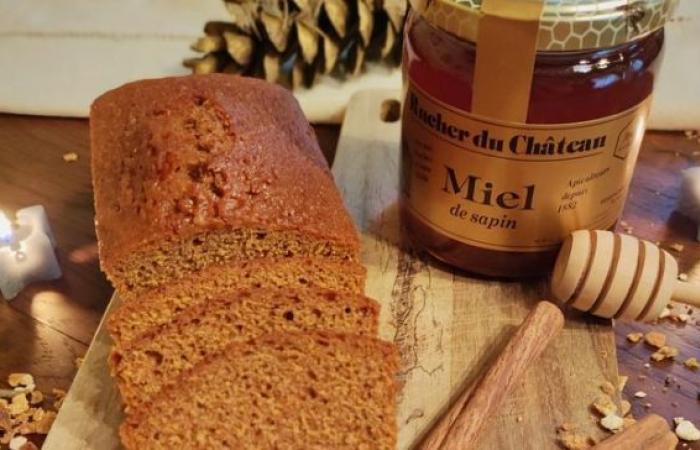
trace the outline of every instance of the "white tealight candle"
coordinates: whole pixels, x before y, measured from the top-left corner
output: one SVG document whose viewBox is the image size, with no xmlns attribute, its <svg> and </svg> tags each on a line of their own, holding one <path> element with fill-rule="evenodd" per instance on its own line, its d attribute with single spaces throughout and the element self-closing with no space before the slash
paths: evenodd
<svg viewBox="0 0 700 450">
<path fill-rule="evenodd" d="M 38 205 L 19 210 L 16 214 L 16 226 L 0 211 L 0 291 L 6 299 L 12 299 L 29 283 L 36 281 L 58 279 L 62 274 L 54 250 L 55 244 L 45 211 L 43 206 Z"/>
</svg>

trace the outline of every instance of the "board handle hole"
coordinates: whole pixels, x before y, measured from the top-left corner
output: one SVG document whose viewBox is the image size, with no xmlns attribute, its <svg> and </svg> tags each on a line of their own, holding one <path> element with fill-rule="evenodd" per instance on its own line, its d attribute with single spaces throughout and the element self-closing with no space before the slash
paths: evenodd
<svg viewBox="0 0 700 450">
<path fill-rule="evenodd" d="M 380 112 L 380 118 L 383 122 L 387 122 L 389 123 L 398 121 L 400 118 L 400 114 L 401 106 L 400 102 L 394 99 L 387 99 L 382 102 Z"/>
</svg>

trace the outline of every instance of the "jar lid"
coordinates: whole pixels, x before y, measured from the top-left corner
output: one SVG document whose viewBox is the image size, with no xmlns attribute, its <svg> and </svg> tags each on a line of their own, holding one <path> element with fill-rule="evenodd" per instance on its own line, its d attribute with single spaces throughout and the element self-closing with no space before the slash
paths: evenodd
<svg viewBox="0 0 700 450">
<path fill-rule="evenodd" d="M 541 9 L 537 42 L 537 51 L 572 51 L 612 47 L 641 38 L 663 27 L 678 0 L 520 0 L 519 5 L 511 8 L 488 8 L 501 17 L 516 20 L 532 20 L 527 14 L 520 15 L 518 8 L 527 7 L 538 4 Z M 477 42 L 478 22 L 486 14 L 484 3 L 496 3 L 496 0 L 412 0 L 412 6 L 431 24 L 468 41 Z"/>
</svg>

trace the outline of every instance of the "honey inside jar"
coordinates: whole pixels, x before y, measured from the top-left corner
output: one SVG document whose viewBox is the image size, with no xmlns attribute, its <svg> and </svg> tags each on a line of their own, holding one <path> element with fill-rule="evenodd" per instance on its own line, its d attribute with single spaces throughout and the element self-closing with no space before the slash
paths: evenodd
<svg viewBox="0 0 700 450">
<path fill-rule="evenodd" d="M 582 43 L 569 48 L 543 51 L 541 29 L 532 59 L 531 80 L 521 119 L 491 117 L 498 112 L 498 105 L 487 113 L 473 112 L 478 43 L 443 28 L 420 13 L 412 12 L 407 22 L 404 49 L 404 72 L 405 92 L 402 134 L 402 178 L 401 217 L 405 232 L 414 245 L 447 263 L 470 272 L 501 277 L 521 277 L 541 275 L 551 270 L 559 244 L 570 231 L 581 228 L 613 228 L 620 216 L 639 147 L 664 41 L 663 27 L 656 25 L 624 39 L 618 45 L 585 47 Z M 512 88 L 506 84 L 495 101 L 509 100 L 501 94 Z M 498 54 L 490 66 L 499 68 Z"/>
</svg>

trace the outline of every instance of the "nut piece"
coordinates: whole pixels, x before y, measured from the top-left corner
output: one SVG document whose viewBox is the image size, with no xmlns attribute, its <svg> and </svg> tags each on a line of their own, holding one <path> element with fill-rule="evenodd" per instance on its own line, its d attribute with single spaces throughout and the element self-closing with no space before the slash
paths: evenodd
<svg viewBox="0 0 700 450">
<path fill-rule="evenodd" d="M 621 417 L 616 414 L 610 414 L 603 417 L 600 421 L 600 425 L 607 430 L 612 432 L 616 432 L 620 430 L 624 427 L 624 421 Z"/>
<path fill-rule="evenodd" d="M 564 448 L 568 450 L 585 450 L 590 448 L 591 446 L 586 436 L 577 432 L 576 425 L 566 422 L 561 425 L 557 431 L 559 441 Z"/>
<path fill-rule="evenodd" d="M 679 354 L 679 350 L 677 348 L 669 346 L 664 346 L 654 353 L 649 357 L 653 360 L 658 362 L 667 359 L 672 359 Z"/>
<path fill-rule="evenodd" d="M 690 315 L 686 313 L 682 313 L 678 315 L 678 320 L 681 322 L 686 323 L 690 319 Z"/>
<path fill-rule="evenodd" d="M 73 152 L 69 152 L 64 154 L 63 155 L 63 160 L 66 162 L 76 162 L 78 159 L 79 158 L 77 153 Z"/>
<path fill-rule="evenodd" d="M 27 373 L 11 373 L 8 377 L 8 384 L 12 387 L 16 387 L 20 386 L 27 387 L 34 387 L 35 383 L 32 375 Z"/>
<path fill-rule="evenodd" d="M 644 337 L 647 344 L 651 346 L 659 349 L 666 345 L 666 335 L 660 332 L 654 331 L 649 331 Z"/>
<path fill-rule="evenodd" d="M 593 402 L 592 406 L 599 414 L 603 416 L 607 416 L 616 412 L 617 412 L 617 407 L 610 397 L 610 396 L 604 394 L 600 396 Z"/>
<path fill-rule="evenodd" d="M 22 393 L 17 395 L 13 397 L 11 402 L 8 408 L 9 413 L 13 416 L 19 415 L 27 411 L 30 406 L 27 400 L 26 394 Z"/>
<path fill-rule="evenodd" d="M 639 332 L 636 332 L 632 333 L 628 333 L 626 337 L 629 342 L 633 343 L 637 343 L 642 339 L 643 335 L 643 333 Z"/>
<path fill-rule="evenodd" d="M 22 436 L 19 436 L 12 438 L 9 443 L 9 449 L 12 450 L 19 450 L 28 442 L 27 438 L 26 438 Z"/>
<path fill-rule="evenodd" d="M 691 358 L 686 359 L 684 363 L 684 366 L 692 370 L 697 370 L 700 366 L 700 365 L 695 357 L 691 357 Z"/>
<path fill-rule="evenodd" d="M 697 429 L 693 423 L 681 417 L 676 417 L 674 421 L 676 425 L 675 432 L 678 437 L 683 440 L 688 441 L 695 441 L 700 440 L 700 430 Z"/>
<path fill-rule="evenodd" d="M 681 252 L 684 250 L 684 245 L 683 245 L 679 243 L 674 243 L 669 246 L 669 248 L 672 250 L 680 253 Z"/>
</svg>

